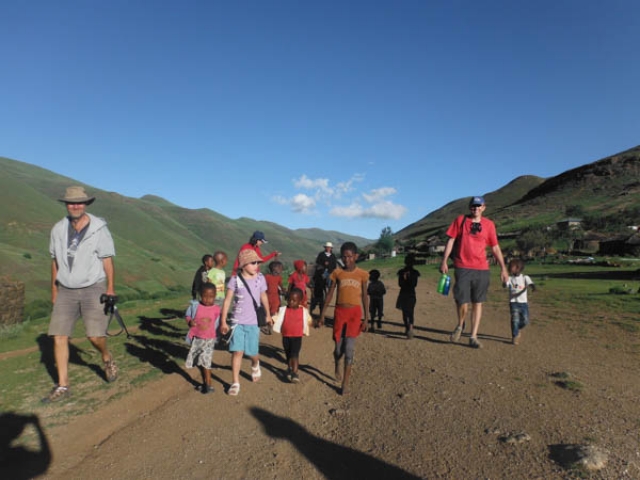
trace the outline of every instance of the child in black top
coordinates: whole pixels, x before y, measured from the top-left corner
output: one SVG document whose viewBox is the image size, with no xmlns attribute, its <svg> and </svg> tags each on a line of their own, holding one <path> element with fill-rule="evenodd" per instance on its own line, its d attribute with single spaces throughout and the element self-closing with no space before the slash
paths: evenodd
<svg viewBox="0 0 640 480">
<path fill-rule="evenodd" d="M 322 312 L 324 305 L 325 296 L 326 288 L 326 281 L 324 275 L 324 271 L 320 268 L 316 267 L 314 273 L 312 277 L 312 296 L 309 310 L 311 314 L 317 305 L 319 308 L 320 312 Z"/>
<path fill-rule="evenodd" d="M 400 290 L 396 304 L 396 308 L 402 310 L 403 320 L 405 326 L 407 339 L 413 338 L 414 311 L 416 302 L 416 294 L 415 290 L 420 273 L 413 267 L 415 263 L 415 257 L 410 254 L 405 257 L 405 267 L 398 272 L 398 283 Z"/>
<path fill-rule="evenodd" d="M 375 328 L 374 325 L 376 316 L 377 314 L 377 325 L 380 330 L 382 327 L 382 322 L 384 302 L 383 298 L 386 293 L 386 289 L 384 283 L 380 279 L 380 273 L 378 269 L 374 269 L 369 272 L 369 282 L 367 290 L 369 297 L 369 306 L 371 326 L 371 332 L 375 332 Z"/>
</svg>

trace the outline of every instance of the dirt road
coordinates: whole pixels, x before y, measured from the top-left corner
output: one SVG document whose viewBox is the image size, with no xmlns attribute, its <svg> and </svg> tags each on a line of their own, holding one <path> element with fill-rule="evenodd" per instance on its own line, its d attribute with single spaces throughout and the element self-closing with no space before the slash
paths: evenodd
<svg viewBox="0 0 640 480">
<path fill-rule="evenodd" d="M 466 334 L 458 344 L 450 344 L 448 335 L 454 324 L 453 300 L 432 292 L 420 294 L 416 311 L 417 333 L 413 340 L 404 339 L 399 312 L 393 308 L 398 291 L 390 285 L 386 301 L 384 330 L 358 338 L 351 393 L 340 397 L 334 377 L 330 328 L 315 330 L 304 340 L 301 356 L 301 384 L 289 384 L 283 378 L 284 361 L 279 335 L 261 337 L 263 377 L 259 383 L 250 383 L 248 360 L 242 367 L 245 373 L 238 398 L 223 393 L 231 378 L 228 351 L 215 352 L 214 394 L 201 395 L 181 376 L 175 374 L 138 389 L 98 411 L 47 431 L 53 455 L 47 473 L 39 478 L 62 479 L 290 479 L 418 478 L 467 479 L 560 479 L 579 474 L 565 470 L 554 453 L 566 445 L 591 443 L 609 452 L 607 467 L 588 478 L 640 478 L 640 366 L 637 336 L 605 323 L 583 323 L 579 317 L 550 321 L 548 313 L 531 302 L 532 325 L 524 329 L 522 345 L 511 346 L 506 302 L 487 303 L 481 328 L 482 350 L 470 349 Z M 490 295 L 503 298 L 498 289 Z M 574 382 L 560 384 L 565 376 Z M 118 381 L 127 382 L 125 371 Z"/>
</svg>

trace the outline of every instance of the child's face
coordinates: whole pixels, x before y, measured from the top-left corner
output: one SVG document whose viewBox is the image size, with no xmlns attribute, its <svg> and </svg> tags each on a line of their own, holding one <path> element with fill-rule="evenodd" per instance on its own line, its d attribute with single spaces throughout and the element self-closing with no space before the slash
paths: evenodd
<svg viewBox="0 0 640 480">
<path fill-rule="evenodd" d="M 520 272 L 521 271 L 520 266 L 519 264 L 514 262 L 509 264 L 509 273 L 512 275 L 518 275 Z"/>
<path fill-rule="evenodd" d="M 302 299 L 299 293 L 296 292 L 289 295 L 288 302 L 287 304 L 288 308 L 299 308 Z"/>
<path fill-rule="evenodd" d="M 342 260 L 345 265 L 345 270 L 351 270 L 355 269 L 357 254 L 354 252 L 350 250 L 345 250 L 342 254 L 341 256 Z"/>
<path fill-rule="evenodd" d="M 242 271 L 247 275 L 252 277 L 256 275 L 259 271 L 260 267 L 260 262 L 257 261 L 249 263 L 242 267 Z"/>
<path fill-rule="evenodd" d="M 205 261 L 205 265 L 207 269 L 211 269 L 214 265 L 214 259 L 212 258 L 207 258 Z"/>
<path fill-rule="evenodd" d="M 216 292 L 215 289 L 206 288 L 202 293 L 201 296 L 201 300 L 202 304 L 206 306 L 210 306 L 214 304 L 216 296 Z"/>
</svg>

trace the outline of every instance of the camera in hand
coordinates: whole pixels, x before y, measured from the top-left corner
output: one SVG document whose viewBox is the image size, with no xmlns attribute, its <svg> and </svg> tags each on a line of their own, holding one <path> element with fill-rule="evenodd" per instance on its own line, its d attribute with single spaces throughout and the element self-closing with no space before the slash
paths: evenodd
<svg viewBox="0 0 640 480">
<path fill-rule="evenodd" d="M 100 303 L 105 305 L 104 306 L 104 311 L 105 315 L 109 313 L 113 313 L 115 305 L 118 301 L 118 297 L 114 295 L 102 294 L 100 297 Z"/>
</svg>

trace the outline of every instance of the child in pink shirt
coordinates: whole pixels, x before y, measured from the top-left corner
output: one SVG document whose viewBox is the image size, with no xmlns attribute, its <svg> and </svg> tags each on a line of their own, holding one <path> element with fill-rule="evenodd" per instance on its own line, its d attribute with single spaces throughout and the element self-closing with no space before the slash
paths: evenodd
<svg viewBox="0 0 640 480">
<path fill-rule="evenodd" d="M 213 391 L 211 384 L 211 366 L 216 336 L 216 321 L 220 315 L 220 307 L 215 304 L 216 294 L 216 286 L 210 283 L 204 283 L 201 288 L 200 293 L 201 299 L 199 304 L 192 305 L 187 311 L 185 317 L 190 328 L 187 336 L 191 343 L 191 347 L 186 360 L 186 368 L 192 368 L 197 365 L 201 372 L 203 381 L 201 391 L 204 395 Z"/>
</svg>

